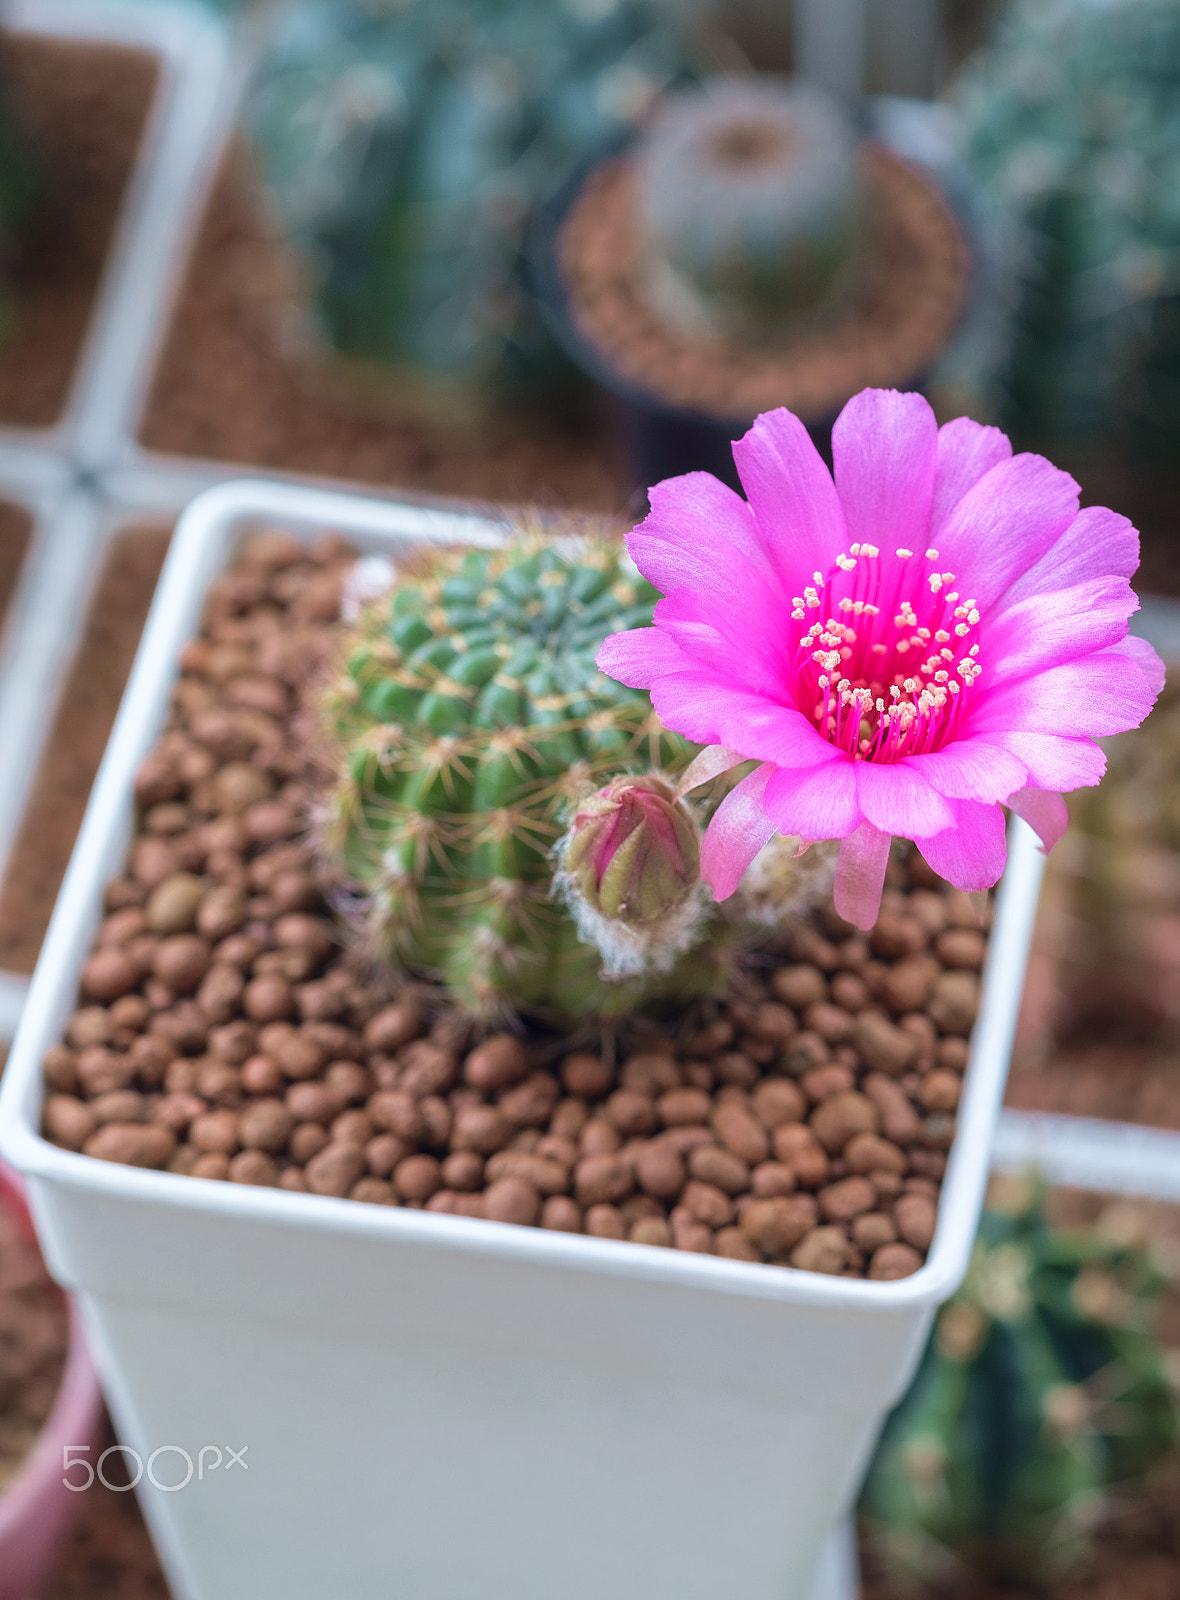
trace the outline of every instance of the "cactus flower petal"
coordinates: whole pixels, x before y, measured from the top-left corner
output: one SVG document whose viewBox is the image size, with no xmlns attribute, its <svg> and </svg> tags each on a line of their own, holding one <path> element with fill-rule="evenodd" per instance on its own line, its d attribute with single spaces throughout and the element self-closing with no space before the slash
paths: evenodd
<svg viewBox="0 0 1180 1600">
<path fill-rule="evenodd" d="M 638 639 L 627 648 L 645 658 L 652 702 L 667 727 L 765 764 L 720 807 L 705 838 L 704 872 L 720 898 L 736 885 L 735 869 L 758 830 L 743 808 L 759 793 L 765 825 L 810 840 L 843 840 L 836 892 L 861 926 L 872 925 L 883 869 L 882 838 L 911 838 L 935 870 L 966 891 L 997 882 L 1005 862 L 1003 803 L 1031 820 L 1048 848 L 1066 825 L 1062 791 L 1099 781 L 1105 763 L 1093 740 L 1140 724 L 1163 686 L 1163 667 L 1153 649 L 1126 631 L 1137 601 L 1127 581 L 1137 562 L 1137 535 L 1126 520 L 1101 507 L 1079 512 L 1077 483 L 1039 455 L 1013 455 L 1004 435 L 963 418 L 939 428 L 922 396 L 867 390 L 848 403 L 833 430 L 834 474 L 829 477 L 798 420 L 781 411 L 760 418 L 734 449 L 749 503 L 719 494 L 700 472 L 656 486 L 652 514 L 628 542 L 639 569 L 663 592 L 651 632 L 674 642 L 677 654 Z M 615 644 L 608 639 L 598 661 L 609 672 Z"/>
</svg>

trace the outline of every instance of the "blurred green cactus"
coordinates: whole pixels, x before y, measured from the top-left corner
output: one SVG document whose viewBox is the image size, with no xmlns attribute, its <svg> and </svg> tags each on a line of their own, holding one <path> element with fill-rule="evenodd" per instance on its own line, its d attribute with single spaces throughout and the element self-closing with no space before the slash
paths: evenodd
<svg viewBox="0 0 1180 1600">
<path fill-rule="evenodd" d="M 1066 0 L 1018 0 L 1004 13 L 993 40 L 963 72 L 953 91 L 966 160 L 981 183 L 998 228 L 1011 231 L 1014 280 L 1006 325 L 992 347 L 990 367 L 975 374 L 976 385 L 1010 432 L 1033 444 L 1083 443 L 1095 437 L 1173 452 L 1180 438 L 1180 95 L 1180 8 L 1171 0 L 1109 0 L 1095 5 Z"/>
<path fill-rule="evenodd" d="M 324 851 L 360 892 L 364 930 L 372 953 L 444 984 L 455 1001 L 480 1018 L 523 1009 L 561 1019 L 625 1014 L 650 999 L 689 999 L 723 984 L 728 964 L 710 898 L 699 882 L 695 819 L 666 782 L 687 768 L 696 748 L 663 728 L 644 694 L 602 676 L 593 661 L 607 633 L 649 624 L 657 594 L 635 571 L 619 544 L 587 537 L 554 543 L 527 534 L 502 551 L 433 551 L 386 596 L 366 608 L 348 644 L 346 664 L 325 702 L 325 726 L 339 776 L 321 828 Z"/>
<path fill-rule="evenodd" d="M 986 1213 L 964 1287 L 943 1309 L 913 1386 L 887 1422 L 862 1498 L 862 1511 L 891 1567 L 928 1581 L 949 1576 L 959 1564 L 1014 1581 L 1041 1582 L 1067 1570 L 1084 1554 L 1113 1488 L 1141 1482 L 1175 1450 L 1178 1421 L 1163 1353 L 1151 1334 L 1152 1308 L 1166 1280 L 1150 1255 L 1116 1226 L 1060 1233 L 1049 1228 L 1032 1184 L 1008 1183 L 1009 1205 Z"/>
<path fill-rule="evenodd" d="M 660 103 L 634 148 L 640 213 L 649 248 L 648 290 L 661 315 L 692 330 L 754 340 L 790 335 L 801 320 L 831 311 L 856 285 L 865 207 L 858 164 L 856 131 L 840 104 L 814 85 L 753 76 L 709 79 L 700 87 L 671 93 Z"/>
<path fill-rule="evenodd" d="M 527 214 L 590 152 L 619 135 L 659 90 L 689 73 L 683 21 L 692 8 L 647 0 L 299 0 L 286 11 L 250 94 L 245 116 L 275 219 L 307 263 L 320 333 L 336 350 L 358 362 L 395 367 L 401 385 L 451 404 L 478 394 L 523 397 L 544 393 L 567 371 L 516 280 Z"/>
</svg>

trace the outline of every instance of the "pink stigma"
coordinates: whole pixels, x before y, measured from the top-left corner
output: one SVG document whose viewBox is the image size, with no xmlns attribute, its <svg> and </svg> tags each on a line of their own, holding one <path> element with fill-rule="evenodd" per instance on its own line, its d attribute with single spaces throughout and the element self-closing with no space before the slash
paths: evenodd
<svg viewBox="0 0 1180 1600">
<path fill-rule="evenodd" d="M 850 554 L 839 555 L 825 579 L 820 572 L 792 603 L 794 700 L 824 738 L 853 758 L 886 763 L 935 751 L 956 736 L 973 685 L 980 674 L 977 637 L 980 615 L 973 600 L 957 593 L 954 574 L 938 570 L 938 550 L 915 552 L 902 548 L 883 559 L 877 546 L 853 543 Z"/>
</svg>

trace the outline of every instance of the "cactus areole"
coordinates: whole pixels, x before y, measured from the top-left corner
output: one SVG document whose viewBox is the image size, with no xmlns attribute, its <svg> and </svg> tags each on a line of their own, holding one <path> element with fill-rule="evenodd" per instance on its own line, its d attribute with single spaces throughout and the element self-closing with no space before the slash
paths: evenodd
<svg viewBox="0 0 1180 1600">
<path fill-rule="evenodd" d="M 337 753 L 338 778 L 321 831 L 326 853 L 356 887 L 371 952 L 414 974 L 441 982 L 457 1002 L 481 1018 L 521 1010 L 562 1020 L 627 1013 L 650 999 L 688 999 L 724 982 L 725 962 L 709 932 L 711 898 L 699 883 L 697 823 L 673 787 L 697 748 L 663 728 L 646 694 L 615 683 L 598 671 L 593 659 L 606 634 L 650 623 L 657 593 L 637 574 L 621 546 L 597 539 L 544 540 L 530 534 L 501 551 L 433 551 L 425 575 L 408 577 L 365 610 L 348 642 L 346 662 L 325 703 L 327 730 Z"/>
</svg>

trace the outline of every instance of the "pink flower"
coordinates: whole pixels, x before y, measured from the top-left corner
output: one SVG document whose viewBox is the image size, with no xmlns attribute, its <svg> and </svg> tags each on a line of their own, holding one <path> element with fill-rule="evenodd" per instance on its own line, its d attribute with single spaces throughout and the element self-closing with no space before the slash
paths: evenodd
<svg viewBox="0 0 1180 1600">
<path fill-rule="evenodd" d="M 746 500 L 704 472 L 669 480 L 651 490 L 652 512 L 627 540 L 637 567 L 662 594 L 652 627 L 611 635 L 598 654 L 600 668 L 630 686 L 646 688 L 664 724 L 695 742 L 723 748 L 700 759 L 703 774 L 751 757 L 763 763 L 722 802 L 707 830 L 700 869 L 719 900 L 727 897 L 774 830 L 806 840 L 840 839 L 834 898 L 840 914 L 864 928 L 875 921 L 891 834 L 913 839 L 934 870 L 961 889 L 978 890 L 996 883 L 1007 859 L 1002 803 L 1029 821 L 1048 850 L 1068 823 L 1062 792 L 1099 782 L 1106 761 L 1093 739 L 1139 725 L 1164 684 L 1162 663 L 1148 644 L 1128 635 L 1128 619 L 1139 604 L 1127 580 L 1138 565 L 1138 535 L 1126 518 L 1101 507 L 1079 511 L 1077 483 L 1039 455 L 1014 455 L 1004 434 L 962 417 L 940 428 L 920 395 L 867 389 L 847 403 L 833 430 L 834 475 L 829 473 L 799 419 L 783 409 L 763 415 L 733 448 Z"/>
</svg>

